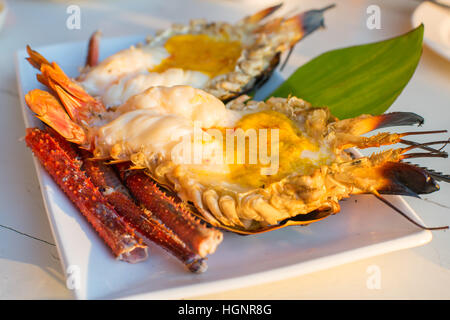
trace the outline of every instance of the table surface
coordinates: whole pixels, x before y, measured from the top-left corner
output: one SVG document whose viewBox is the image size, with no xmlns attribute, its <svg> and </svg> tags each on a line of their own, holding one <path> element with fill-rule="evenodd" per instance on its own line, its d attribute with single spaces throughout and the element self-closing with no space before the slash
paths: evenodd
<svg viewBox="0 0 450 320">
<path fill-rule="evenodd" d="M 15 51 L 24 48 L 27 43 L 36 46 L 62 42 L 86 40 L 95 29 L 102 29 L 104 37 L 151 33 L 158 29 L 167 27 L 173 22 L 187 22 L 192 18 L 206 18 L 213 20 L 235 21 L 242 17 L 268 5 L 272 5 L 275 1 L 237 0 L 194 1 L 176 0 L 154 1 L 18 1 L 8 0 L 9 11 L 4 28 L 0 32 L 0 98 L 3 114 L 0 118 L 1 135 L 0 174 L 0 299 L 71 299 L 72 295 L 65 285 L 65 280 L 44 208 L 31 154 L 23 142 L 24 128 L 17 91 L 14 64 Z M 450 299 L 450 231 L 435 231 L 432 242 L 424 246 L 383 255 L 286 280 L 198 297 L 185 297 L 205 299 Z M 411 16 L 419 2 L 412 0 L 384 1 L 334 0 L 305 0 L 301 1 L 285 1 L 285 10 L 293 9 L 302 10 L 322 7 L 334 1 L 338 6 L 326 14 L 326 29 L 307 38 L 298 45 L 282 74 L 287 76 L 303 63 L 325 51 L 336 48 L 381 40 L 411 30 Z M 417 70 L 409 84 L 391 108 L 395 111 L 405 110 L 421 114 L 426 120 L 423 130 L 450 129 L 450 62 L 424 47 L 423 55 Z M 425 196 L 421 199 L 407 198 L 408 202 L 421 216 L 426 225 L 433 226 L 450 225 L 450 186 L 442 184 L 440 192 Z M 81 9 L 81 30 L 66 29 L 67 6 L 77 4 Z M 381 8 L 381 29 L 370 30 L 366 27 L 367 7 L 373 3 Z M 426 159 L 419 162 L 440 171 L 450 172 L 450 160 Z M 380 287 L 368 286 L 374 265 L 379 269 Z"/>
</svg>

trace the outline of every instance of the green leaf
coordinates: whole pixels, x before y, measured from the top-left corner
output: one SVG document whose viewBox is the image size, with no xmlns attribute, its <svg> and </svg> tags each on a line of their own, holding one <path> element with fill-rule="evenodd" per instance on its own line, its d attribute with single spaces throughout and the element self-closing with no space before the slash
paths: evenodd
<svg viewBox="0 0 450 320">
<path fill-rule="evenodd" d="M 386 111 L 395 100 L 409 81 L 417 66 L 421 56 L 424 27 L 421 25 L 415 29 L 403 35 L 380 42 L 350 47 L 327 52 L 315 58 L 299 68 L 279 87 L 269 96 L 286 97 L 292 95 L 303 99 L 311 103 L 315 106 L 328 106 L 333 115 L 340 119 L 353 117 L 363 114 L 380 114 Z"/>
</svg>

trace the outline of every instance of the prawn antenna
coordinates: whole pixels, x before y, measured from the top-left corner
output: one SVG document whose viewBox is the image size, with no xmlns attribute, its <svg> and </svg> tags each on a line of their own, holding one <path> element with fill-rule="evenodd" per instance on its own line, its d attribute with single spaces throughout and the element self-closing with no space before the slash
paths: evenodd
<svg viewBox="0 0 450 320">
<path fill-rule="evenodd" d="M 427 157 L 437 157 L 446 158 L 448 157 L 448 153 L 441 151 L 444 147 L 448 145 L 450 141 L 450 139 L 446 140 L 440 141 L 435 141 L 424 143 L 411 143 L 410 146 L 402 149 L 402 153 L 409 151 L 416 148 L 424 148 L 430 145 L 443 144 L 443 145 L 440 149 L 427 148 L 428 153 L 417 153 L 419 152 L 414 153 L 404 154 L 402 155 L 402 159 L 414 158 Z"/>
<path fill-rule="evenodd" d="M 409 221 L 418 227 L 425 230 L 431 230 L 429 231 L 436 230 L 442 230 L 449 229 L 449 226 L 435 227 L 426 227 L 415 221 L 406 214 L 405 213 L 390 202 L 379 194 L 379 193 L 375 191 L 373 193 L 377 199 L 378 199 L 388 206 L 401 215 Z"/>
<path fill-rule="evenodd" d="M 437 149 L 432 148 L 428 146 L 420 145 L 422 144 L 413 141 L 402 139 L 398 142 L 411 146 L 416 146 L 421 149 L 428 151 L 432 152 L 430 153 L 442 154 L 446 154 L 446 152 L 441 150 L 447 145 L 443 145 L 441 148 Z"/>
</svg>

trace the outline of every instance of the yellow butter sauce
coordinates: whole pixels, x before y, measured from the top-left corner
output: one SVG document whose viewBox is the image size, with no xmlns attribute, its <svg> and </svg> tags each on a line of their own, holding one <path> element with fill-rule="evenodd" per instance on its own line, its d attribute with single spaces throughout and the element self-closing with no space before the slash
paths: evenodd
<svg viewBox="0 0 450 320">
<path fill-rule="evenodd" d="M 264 111 L 246 115 L 239 120 L 235 127 L 245 130 L 255 129 L 258 134 L 258 129 L 267 129 L 267 153 L 270 157 L 271 149 L 271 136 L 270 129 L 278 129 L 279 138 L 278 163 L 278 169 L 276 173 L 271 175 L 265 175 L 261 174 L 261 168 L 270 166 L 259 162 L 259 140 L 258 143 L 258 162 L 255 164 L 249 164 L 249 139 L 247 139 L 245 149 L 245 164 L 230 164 L 230 176 L 232 181 L 239 184 L 250 187 L 262 187 L 274 182 L 278 181 L 292 173 L 297 172 L 309 173 L 315 168 L 326 162 L 326 155 L 321 154 L 319 145 L 304 135 L 294 122 L 285 115 L 275 111 Z M 316 156 L 312 159 L 310 155 Z M 304 154 L 305 150 L 307 155 Z"/>
<path fill-rule="evenodd" d="M 234 70 L 237 61 L 241 54 L 242 49 L 239 41 L 232 41 L 225 39 L 218 39 L 202 34 L 195 35 L 189 34 L 184 35 L 177 35 L 168 39 L 164 46 L 170 56 L 162 61 L 163 62 L 149 71 L 162 72 L 171 68 L 180 68 L 186 70 L 200 71 L 206 74 L 212 78 L 218 75 L 230 72 Z"/>
</svg>

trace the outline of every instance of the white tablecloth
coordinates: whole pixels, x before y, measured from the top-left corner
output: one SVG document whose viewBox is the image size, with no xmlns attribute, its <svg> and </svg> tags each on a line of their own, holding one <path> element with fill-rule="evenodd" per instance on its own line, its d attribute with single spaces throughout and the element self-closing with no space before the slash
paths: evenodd
<svg viewBox="0 0 450 320">
<path fill-rule="evenodd" d="M 21 139 L 24 135 L 24 126 L 17 95 L 16 80 L 13 60 L 15 51 L 24 48 L 27 43 L 36 46 L 69 41 L 86 40 L 94 30 L 101 29 L 105 37 L 148 33 L 169 26 L 171 22 L 187 22 L 191 18 L 234 21 L 275 1 L 198 1 L 176 0 L 154 1 L 18 1 L 8 0 L 9 11 L 4 29 L 0 31 L 0 95 L 1 107 L 0 126 L 1 130 L 0 175 L 0 299 L 33 298 L 43 299 L 52 298 L 61 299 L 72 298 L 67 288 L 43 205 L 31 154 Z M 434 240 L 425 246 L 384 255 L 283 281 L 205 296 L 198 298 L 237 299 L 387 299 L 396 298 L 405 299 L 450 298 L 450 231 L 434 232 Z M 296 48 L 283 74 L 288 75 L 297 67 L 311 58 L 330 49 L 380 40 L 406 32 L 411 28 L 410 18 L 418 2 L 411 0 L 388 1 L 326 0 L 285 1 L 287 8 L 307 9 L 318 8 L 335 1 L 339 6 L 326 14 L 327 30 L 317 32 L 303 41 Z M 425 47 L 421 61 L 413 78 L 391 109 L 417 112 L 427 120 L 423 130 L 450 129 L 450 63 Z M 408 199 L 408 203 L 419 213 L 428 226 L 450 225 L 450 186 L 442 183 L 440 192 L 424 196 L 424 200 Z M 369 30 L 366 26 L 366 9 L 371 3 L 381 6 L 381 30 Z M 81 30 L 66 29 L 67 6 L 77 4 L 81 9 Z M 378 266 L 381 276 L 380 289 L 370 289 L 367 283 L 372 265 Z M 430 159 L 419 163 L 450 173 L 450 161 Z"/>
</svg>

